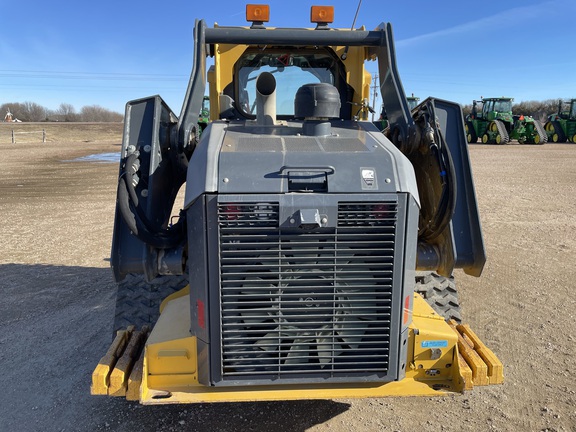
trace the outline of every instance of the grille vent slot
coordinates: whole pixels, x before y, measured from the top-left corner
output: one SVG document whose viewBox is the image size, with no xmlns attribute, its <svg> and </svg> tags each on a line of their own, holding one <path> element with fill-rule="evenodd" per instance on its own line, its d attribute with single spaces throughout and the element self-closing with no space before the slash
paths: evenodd
<svg viewBox="0 0 576 432">
<path fill-rule="evenodd" d="M 390 359 L 390 340 L 393 262 L 397 216 L 397 202 L 347 202 L 338 204 L 338 227 L 301 233 L 281 231 L 279 227 L 279 204 L 275 202 L 257 203 L 227 202 L 218 204 L 220 267 L 220 284 L 221 374 L 223 380 L 250 380 L 256 382 L 301 378 L 324 380 L 363 376 L 367 380 L 381 380 L 388 370 Z"/>
</svg>

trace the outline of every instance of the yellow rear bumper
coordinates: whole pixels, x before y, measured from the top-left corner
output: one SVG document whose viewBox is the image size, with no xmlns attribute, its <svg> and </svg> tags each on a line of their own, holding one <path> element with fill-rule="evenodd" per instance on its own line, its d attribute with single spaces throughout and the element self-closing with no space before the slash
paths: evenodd
<svg viewBox="0 0 576 432">
<path fill-rule="evenodd" d="M 153 330 L 147 338 L 148 328 L 137 331 L 130 329 L 119 332 L 113 344 L 93 372 L 91 393 L 95 395 L 123 396 L 131 400 L 138 400 L 144 404 L 157 404 L 286 400 L 356 398 L 394 396 L 433 396 L 472 389 L 476 385 L 499 384 L 503 382 L 503 365 L 497 358 L 479 339 L 467 325 L 448 324 L 417 294 L 415 293 L 413 319 L 409 332 L 406 376 L 403 380 L 381 384 L 375 383 L 326 385 L 314 384 L 270 386 L 222 387 L 208 387 L 198 383 L 196 338 L 190 334 L 190 316 L 189 297 L 186 291 L 163 304 L 161 316 Z M 437 346 L 433 341 L 441 341 Z"/>
</svg>

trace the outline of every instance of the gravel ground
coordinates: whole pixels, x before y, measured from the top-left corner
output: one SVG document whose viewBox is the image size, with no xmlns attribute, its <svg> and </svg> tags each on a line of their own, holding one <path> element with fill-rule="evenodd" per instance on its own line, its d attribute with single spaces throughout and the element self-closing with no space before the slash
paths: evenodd
<svg viewBox="0 0 576 432">
<path fill-rule="evenodd" d="M 117 171 L 116 163 L 78 162 L 75 158 L 97 153 L 120 152 L 121 124 L 77 128 L 76 133 L 54 127 L 45 144 L 23 140 L 10 144 L 8 125 L 0 125 L 0 220 L 3 226 L 0 241 L 0 388 L 0 431 L 39 430 L 51 431 L 123 430 L 166 431 L 195 430 L 380 431 L 485 431 L 576 431 L 576 374 L 571 365 L 576 353 L 576 296 L 573 285 L 576 280 L 576 145 L 508 146 L 471 145 L 470 149 L 488 258 L 483 276 L 478 279 L 456 272 L 464 318 L 504 363 L 506 381 L 504 385 L 478 388 L 468 393 L 441 398 L 395 398 L 145 407 L 119 399 L 89 396 L 90 373 L 109 344 L 115 296 L 109 261 Z"/>
</svg>

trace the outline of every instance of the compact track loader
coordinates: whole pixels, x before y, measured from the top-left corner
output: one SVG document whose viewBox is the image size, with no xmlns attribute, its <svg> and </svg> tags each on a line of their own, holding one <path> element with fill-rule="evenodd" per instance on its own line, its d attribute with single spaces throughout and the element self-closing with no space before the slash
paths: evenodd
<svg viewBox="0 0 576 432">
<path fill-rule="evenodd" d="M 311 20 L 317 28 L 265 28 L 269 12 L 267 5 L 247 5 L 248 27 L 207 27 L 202 19 L 195 22 L 194 66 L 180 116 L 176 116 L 158 95 L 127 103 L 111 261 L 118 288 L 114 342 L 93 373 L 91 394 L 122 396 L 148 404 L 365 397 L 396 395 L 439 395 L 503 381 L 501 363 L 461 320 L 452 273 L 457 268 L 479 277 L 486 260 L 460 105 L 429 97 L 411 112 L 397 71 L 391 25 L 383 24 L 373 31 L 332 29 L 333 7 L 312 7 Z M 389 124 L 386 136 L 367 119 L 371 78 L 364 63 L 376 61 Z M 196 129 L 208 81 L 211 121 L 199 136 Z M 183 208 L 174 216 L 175 199 L 185 183 Z M 206 58 L 213 57 L 214 64 L 206 71 Z"/>
</svg>

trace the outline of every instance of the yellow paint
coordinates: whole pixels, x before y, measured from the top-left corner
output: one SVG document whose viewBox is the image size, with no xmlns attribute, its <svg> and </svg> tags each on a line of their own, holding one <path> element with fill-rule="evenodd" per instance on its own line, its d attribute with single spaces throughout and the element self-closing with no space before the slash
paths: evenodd
<svg viewBox="0 0 576 432">
<path fill-rule="evenodd" d="M 439 396 L 471 389 L 475 385 L 497 384 L 503 382 L 503 370 L 501 362 L 478 338 L 467 325 L 447 324 L 418 294 L 414 295 L 412 322 L 409 331 L 405 378 L 400 381 L 386 383 L 318 384 L 207 387 L 199 383 L 197 372 L 198 348 L 195 337 L 190 334 L 190 316 L 189 295 L 181 293 L 164 303 L 163 312 L 148 339 L 143 353 L 135 364 L 129 377 L 125 375 L 122 384 L 128 400 L 139 400 L 144 404 L 157 404 L 320 399 L 357 398 L 395 396 Z M 116 361 L 107 361 L 107 374 L 101 374 L 104 363 L 98 365 L 93 375 L 92 394 L 114 394 L 109 389 L 110 383 L 107 378 Z M 102 360 L 121 356 L 122 332 Z"/>
<path fill-rule="evenodd" d="M 465 387 L 459 371 L 456 346 L 458 338 L 454 331 L 416 294 L 414 304 L 413 322 L 410 327 L 408 345 L 408 358 L 412 360 L 406 366 L 406 378 L 401 381 L 382 384 L 375 383 L 361 384 L 318 384 L 240 387 L 205 387 L 198 382 L 196 359 L 196 339 L 187 331 L 190 327 L 189 296 L 180 297 L 166 304 L 165 309 L 147 343 L 141 392 L 141 403 L 148 404 L 280 400 L 349 398 L 395 396 L 430 396 L 445 395 L 447 391 L 460 392 Z M 421 346 L 423 341 L 446 341 L 447 346 L 440 349 L 441 353 L 438 359 L 432 359 L 432 350 Z"/>
<path fill-rule="evenodd" d="M 189 295 L 190 291 L 190 287 L 191 286 L 187 285 L 185 287 L 174 293 L 173 293 L 165 298 L 162 302 L 160 306 L 160 313 L 162 313 L 166 304 L 172 300 L 188 295 Z"/>
</svg>

